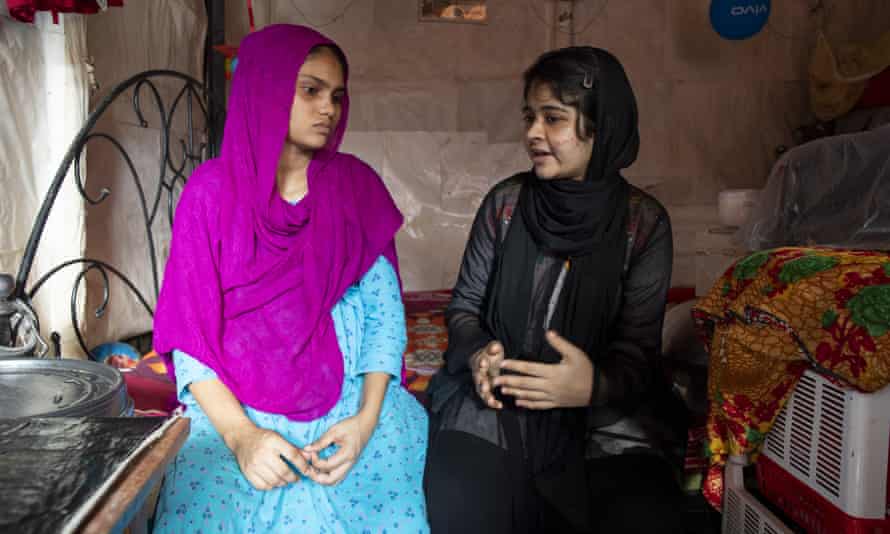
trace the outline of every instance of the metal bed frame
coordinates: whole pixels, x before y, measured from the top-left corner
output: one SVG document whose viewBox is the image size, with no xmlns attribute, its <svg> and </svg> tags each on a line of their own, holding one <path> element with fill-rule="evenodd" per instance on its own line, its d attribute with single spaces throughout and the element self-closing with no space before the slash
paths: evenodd
<svg viewBox="0 0 890 534">
<path fill-rule="evenodd" d="M 35 296 L 50 278 L 67 269 L 79 268 L 70 297 L 71 322 L 81 348 L 87 357 L 93 357 L 83 337 L 77 303 L 79 291 L 89 271 L 97 271 L 102 282 L 102 300 L 93 313 L 97 319 L 103 317 L 110 298 L 110 276 L 117 276 L 150 316 L 154 313 L 143 292 L 152 291 L 156 297 L 159 291 L 158 253 L 155 248 L 153 227 L 163 212 L 171 228 L 178 193 L 195 167 L 216 152 L 217 138 L 208 101 L 209 92 L 203 83 L 183 73 L 167 70 L 150 70 L 133 76 L 112 88 L 91 113 L 70 146 L 48 190 L 34 223 L 16 276 L 0 273 L 0 357 L 34 356 L 41 357 L 51 356 L 49 344 L 41 337 L 38 317 L 32 305 Z M 87 208 L 101 204 L 113 194 L 109 188 L 102 188 L 97 195 L 91 196 L 86 189 L 80 163 L 86 149 L 91 143 L 99 141 L 111 144 L 127 167 L 139 196 L 140 214 L 148 244 L 147 253 L 151 268 L 151 288 L 140 288 L 120 269 L 99 258 L 81 257 L 67 260 L 52 268 L 33 283 L 28 282 L 50 212 L 72 165 L 74 180 Z M 96 125 L 114 102 L 127 97 L 131 98 L 132 108 L 139 125 L 144 128 L 150 127 L 144 116 L 151 105 L 159 118 L 160 150 L 157 162 L 157 185 L 155 190 L 147 193 L 128 149 L 114 136 L 96 130 Z M 158 87 L 158 82 L 171 83 L 181 87 L 171 101 L 165 102 Z M 172 130 L 175 118 L 183 112 L 185 123 L 184 137 L 175 139 Z M 55 358 L 60 356 L 60 336 L 52 331 L 50 337 Z M 176 157 L 171 149 L 178 140 L 182 157 Z M 196 130 L 196 119 L 203 119 L 203 126 Z"/>
</svg>

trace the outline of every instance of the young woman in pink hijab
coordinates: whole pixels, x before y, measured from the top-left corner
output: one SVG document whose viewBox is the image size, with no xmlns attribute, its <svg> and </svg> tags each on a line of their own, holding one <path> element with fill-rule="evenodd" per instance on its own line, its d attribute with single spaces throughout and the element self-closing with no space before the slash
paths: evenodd
<svg viewBox="0 0 890 534">
<path fill-rule="evenodd" d="M 428 420 L 423 409 L 399 383 L 406 336 L 393 238 L 403 220 L 377 174 L 357 157 L 338 152 L 348 119 L 347 63 L 338 46 L 320 34 L 302 26 L 274 25 L 248 36 L 242 43 L 229 101 L 222 155 L 197 169 L 184 190 L 176 213 L 172 246 L 155 319 L 155 347 L 173 367 L 180 398 L 191 420 L 191 435 L 167 473 L 158 511 L 155 532 L 428 532 L 422 486 Z"/>
</svg>

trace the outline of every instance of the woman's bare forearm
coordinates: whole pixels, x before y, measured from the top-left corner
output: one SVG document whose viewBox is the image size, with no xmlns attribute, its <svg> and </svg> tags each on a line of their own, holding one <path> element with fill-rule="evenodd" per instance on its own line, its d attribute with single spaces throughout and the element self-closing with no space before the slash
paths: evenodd
<svg viewBox="0 0 890 534">
<path fill-rule="evenodd" d="M 364 375 L 364 381 L 362 399 L 362 403 L 359 411 L 358 416 L 368 428 L 372 430 L 376 426 L 382 407 L 383 402 L 391 375 L 385 372 L 371 372 Z"/>
<path fill-rule="evenodd" d="M 243 407 L 228 387 L 217 378 L 191 383 L 189 387 L 192 394 L 228 447 L 233 448 L 233 443 L 239 431 L 256 427 L 247 416 Z"/>
</svg>

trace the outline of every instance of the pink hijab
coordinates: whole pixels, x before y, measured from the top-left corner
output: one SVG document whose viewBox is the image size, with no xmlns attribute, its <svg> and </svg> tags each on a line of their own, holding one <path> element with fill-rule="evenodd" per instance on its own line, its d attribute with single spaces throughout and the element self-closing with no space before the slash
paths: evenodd
<svg viewBox="0 0 890 534">
<path fill-rule="evenodd" d="M 180 349 L 211 368 L 241 402 L 261 411 L 283 414 L 298 422 L 316 419 L 329 411 L 340 397 L 345 370 L 330 311 L 350 286 L 358 282 L 381 253 L 397 268 L 393 237 L 403 220 L 378 175 L 357 157 L 337 152 L 346 127 L 349 107 L 348 95 L 342 102 L 342 116 L 325 149 L 316 152 L 308 170 L 308 194 L 294 207 L 281 198 L 276 185 L 276 168 L 287 132 L 298 71 L 314 46 L 335 44 L 310 28 L 276 24 L 246 37 L 239 50 L 239 62 L 232 85 L 221 157 L 208 161 L 194 172 L 182 194 L 176 214 L 172 245 L 155 316 L 154 345 L 170 361 L 171 350 Z"/>
</svg>

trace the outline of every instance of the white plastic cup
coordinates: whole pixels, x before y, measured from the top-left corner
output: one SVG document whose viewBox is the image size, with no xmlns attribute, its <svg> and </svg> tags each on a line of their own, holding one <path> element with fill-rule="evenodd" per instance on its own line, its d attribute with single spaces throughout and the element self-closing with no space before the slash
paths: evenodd
<svg viewBox="0 0 890 534">
<path fill-rule="evenodd" d="M 721 224 L 725 226 L 734 227 L 740 227 L 747 221 L 750 216 L 760 197 L 761 191 L 756 189 L 727 189 L 718 193 L 718 217 Z"/>
</svg>

